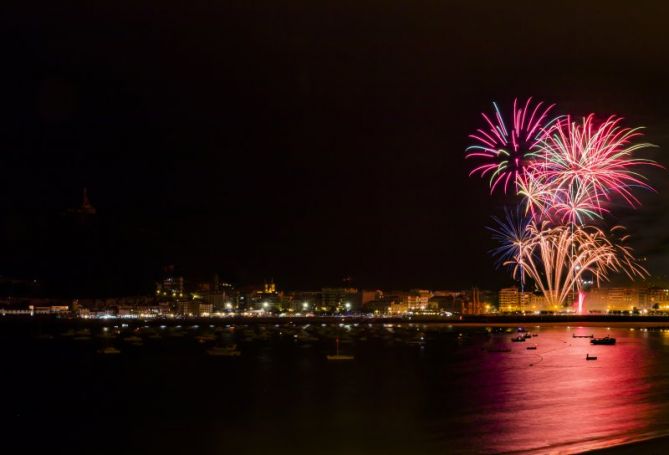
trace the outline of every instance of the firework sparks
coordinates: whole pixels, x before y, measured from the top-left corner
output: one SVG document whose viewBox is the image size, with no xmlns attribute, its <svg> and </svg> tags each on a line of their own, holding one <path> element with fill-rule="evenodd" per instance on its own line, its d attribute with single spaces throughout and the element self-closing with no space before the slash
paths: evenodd
<svg viewBox="0 0 669 455">
<path fill-rule="evenodd" d="M 498 259 L 498 265 L 509 266 L 523 288 L 528 277 L 544 295 L 548 305 L 555 308 L 562 307 L 570 294 L 578 293 L 581 310 L 583 299 L 582 287 L 584 273 L 593 278 L 598 284 L 614 272 L 624 272 L 630 277 L 644 277 L 649 274 L 637 261 L 625 242 L 628 236 L 617 236 L 622 227 L 617 226 L 609 232 L 588 224 L 603 220 L 610 212 L 610 201 L 618 197 L 634 208 L 640 204 L 633 192 L 635 188 L 653 189 L 639 170 L 645 166 L 660 166 L 653 161 L 634 157 L 634 152 L 654 145 L 637 141 L 642 136 L 641 129 L 621 127 L 621 118 L 613 116 L 598 124 L 592 114 L 575 123 L 569 116 L 548 120 L 548 114 L 553 106 L 542 108 L 542 102 L 532 108 L 529 98 L 522 108 L 514 101 L 511 125 L 509 130 L 496 103 L 494 119 L 482 113 L 487 125 L 469 137 L 478 142 L 467 149 L 467 158 L 476 158 L 483 161 L 469 173 L 490 177 L 491 193 L 498 187 L 507 191 L 511 183 L 520 197 L 519 208 L 515 215 L 508 211 L 504 220 L 494 218 L 498 226 L 491 228 L 493 236 L 501 245 L 492 252 Z"/>
<path fill-rule="evenodd" d="M 633 207 L 639 206 L 639 201 L 632 192 L 632 188 L 641 188 L 652 190 L 645 177 L 636 170 L 641 166 L 659 166 L 651 160 L 634 158 L 633 153 L 641 149 L 654 146 L 649 143 L 634 143 L 641 135 L 641 128 L 625 128 L 620 126 L 621 118 L 612 116 L 597 126 L 592 113 L 579 123 L 573 121 L 568 117 L 558 120 L 541 136 L 536 147 L 535 159 L 531 162 L 529 172 L 534 173 L 542 184 L 552 188 L 554 193 L 566 192 L 575 195 L 587 195 L 580 198 L 586 200 L 590 212 L 599 213 L 603 212 L 603 203 L 610 200 L 617 195 Z"/>
<path fill-rule="evenodd" d="M 512 267 L 514 277 L 520 279 L 522 275 L 526 275 L 532 279 L 537 287 L 544 295 L 550 306 L 561 307 L 572 290 L 581 291 L 582 277 L 586 274 L 592 275 L 598 284 L 608 279 L 608 275 L 613 272 L 623 272 L 632 277 L 643 277 L 649 274 L 635 259 L 630 248 L 624 244 L 625 237 L 617 238 L 614 234 L 622 228 L 616 226 L 608 236 L 602 229 L 590 226 L 575 226 L 562 225 L 552 226 L 547 222 L 538 223 L 531 221 L 525 227 L 525 232 L 519 233 L 507 229 L 507 225 L 503 223 L 497 238 L 503 245 L 495 251 L 505 265 Z M 518 238 L 522 239 L 522 247 L 518 246 Z"/>
<path fill-rule="evenodd" d="M 466 158 L 473 158 L 481 162 L 470 173 L 470 175 L 479 174 L 483 177 L 490 176 L 491 193 L 499 186 L 506 193 L 511 183 L 515 186 L 519 177 L 523 174 L 534 149 L 540 141 L 543 134 L 549 128 L 550 122 L 548 116 L 554 105 L 544 106 L 543 101 L 533 105 L 531 97 L 523 104 L 514 99 L 512 113 L 508 128 L 503 116 L 497 104 L 493 102 L 494 110 L 494 115 L 481 114 L 485 122 L 485 127 L 468 136 L 477 143 L 467 148 Z"/>
<path fill-rule="evenodd" d="M 522 214 L 519 210 L 514 211 L 506 210 L 506 216 L 503 220 L 493 216 L 496 226 L 488 228 L 493 234 L 493 238 L 499 242 L 500 246 L 493 251 L 493 254 L 498 257 L 498 266 L 503 266 L 518 263 L 525 254 L 526 248 L 531 244 L 532 238 L 528 228 L 531 218 Z M 518 270 L 514 270 L 514 277 L 516 274 L 524 287 L 525 279 L 525 275 L 520 267 Z"/>
</svg>

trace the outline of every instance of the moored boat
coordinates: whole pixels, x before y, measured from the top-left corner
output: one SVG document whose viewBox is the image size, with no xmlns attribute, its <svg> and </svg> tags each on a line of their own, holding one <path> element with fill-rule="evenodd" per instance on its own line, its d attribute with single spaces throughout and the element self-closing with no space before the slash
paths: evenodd
<svg viewBox="0 0 669 455">
<path fill-rule="evenodd" d="M 138 336 L 136 336 L 132 335 L 134 336 L 129 336 L 124 338 L 123 340 L 126 342 L 133 343 L 142 343 L 142 338 Z"/>
<path fill-rule="evenodd" d="M 339 337 L 336 337 L 336 354 L 332 355 L 328 355 L 326 356 L 327 360 L 333 361 L 337 361 L 354 360 L 354 356 L 352 355 L 343 355 L 339 353 Z"/>
<path fill-rule="evenodd" d="M 216 346 L 211 348 L 207 350 L 207 353 L 212 356 L 218 356 L 237 357 L 241 355 L 241 352 L 237 348 L 235 344 L 230 346 L 224 346 L 226 347 Z"/>
<path fill-rule="evenodd" d="M 591 339 L 590 343 L 594 345 L 612 345 L 616 344 L 616 339 L 608 336 L 601 338 L 595 338 Z"/>
<path fill-rule="evenodd" d="M 197 336 L 195 337 L 198 342 L 203 344 L 207 342 L 216 341 L 216 336 L 208 334 L 204 335 Z"/>
</svg>

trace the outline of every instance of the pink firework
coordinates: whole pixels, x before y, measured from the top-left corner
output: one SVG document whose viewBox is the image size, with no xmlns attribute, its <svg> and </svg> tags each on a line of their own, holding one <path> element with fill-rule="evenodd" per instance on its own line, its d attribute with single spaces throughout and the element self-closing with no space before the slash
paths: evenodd
<svg viewBox="0 0 669 455">
<path fill-rule="evenodd" d="M 506 194 L 510 183 L 516 186 L 543 135 L 552 121 L 548 120 L 548 114 L 555 105 L 545 106 L 540 102 L 533 106 L 531 97 L 526 100 L 525 105 L 519 104 L 514 98 L 512 116 L 508 128 L 501 112 L 496 103 L 493 103 L 495 114 L 490 116 L 482 113 L 485 124 L 484 128 L 477 129 L 475 133 L 468 136 L 477 142 L 466 149 L 466 158 L 473 158 L 479 160 L 479 164 L 468 175 L 479 174 L 483 177 L 489 175 L 490 179 L 491 193 L 498 187 L 503 188 Z"/>
<path fill-rule="evenodd" d="M 541 135 L 529 172 L 535 174 L 542 183 L 549 186 L 556 194 L 563 193 L 578 195 L 589 195 L 586 199 L 590 211 L 601 214 L 604 210 L 602 204 L 617 195 L 631 206 L 638 206 L 639 202 L 632 192 L 633 188 L 652 189 L 644 176 L 636 170 L 641 166 L 660 166 L 654 161 L 632 157 L 634 152 L 654 145 L 635 141 L 642 135 L 641 128 L 625 128 L 620 126 L 621 118 L 614 116 L 599 124 L 595 123 L 594 115 L 590 114 L 579 123 L 572 121 L 569 116 L 557 121 Z"/>
</svg>

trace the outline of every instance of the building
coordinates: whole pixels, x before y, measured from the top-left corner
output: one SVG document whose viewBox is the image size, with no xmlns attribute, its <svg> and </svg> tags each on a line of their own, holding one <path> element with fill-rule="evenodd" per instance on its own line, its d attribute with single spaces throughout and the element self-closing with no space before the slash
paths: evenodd
<svg viewBox="0 0 669 455">
<path fill-rule="evenodd" d="M 655 287 L 648 289 L 648 305 L 652 310 L 661 311 L 665 311 L 669 310 L 669 289 L 665 288 L 660 288 Z"/>
<path fill-rule="evenodd" d="M 360 294 L 361 305 L 363 309 L 366 307 L 369 302 L 375 301 L 383 298 L 383 291 L 379 290 L 361 290 Z"/>
<path fill-rule="evenodd" d="M 197 317 L 204 316 L 208 316 L 212 314 L 213 310 L 213 305 L 200 300 L 185 300 L 177 302 L 177 313 L 183 316 Z"/>
<path fill-rule="evenodd" d="M 457 314 L 463 314 L 465 310 L 466 297 L 462 291 L 442 290 L 437 290 L 432 292 L 433 296 L 430 300 L 431 305 L 439 311 Z"/>
<path fill-rule="evenodd" d="M 430 299 L 433 296 L 431 292 L 427 290 L 413 289 L 405 296 L 407 309 L 411 312 L 423 312 L 428 310 Z"/>
<path fill-rule="evenodd" d="M 501 288 L 499 294 L 499 313 L 506 313 L 517 312 L 521 311 L 520 300 L 520 292 L 517 287 Z"/>
<path fill-rule="evenodd" d="M 158 283 L 156 289 L 156 294 L 169 297 L 183 297 L 184 293 L 184 281 L 183 276 L 170 276 L 163 279 L 162 283 Z"/>
<path fill-rule="evenodd" d="M 611 287 L 607 288 L 593 288 L 585 294 L 584 305 L 584 312 L 589 313 L 631 313 L 651 311 L 657 309 L 661 309 L 663 305 L 669 310 L 669 290 L 664 290 L 657 288 L 652 288 L 648 289 L 631 287 Z"/>
<path fill-rule="evenodd" d="M 389 306 L 387 310 L 389 314 L 394 315 L 401 315 L 406 314 L 409 310 L 408 304 L 405 299 L 404 301 L 392 301 Z"/>
<path fill-rule="evenodd" d="M 321 301 L 321 291 L 293 291 L 284 295 L 284 299 L 288 304 L 289 311 L 297 313 L 311 313 L 317 310 Z"/>
<path fill-rule="evenodd" d="M 609 312 L 624 311 L 631 311 L 639 307 L 638 291 L 630 288 L 615 287 L 617 288 L 609 288 L 607 295 L 607 309 Z"/>
<path fill-rule="evenodd" d="M 542 297 L 535 296 L 534 292 L 521 291 L 516 287 L 512 287 L 508 288 L 504 288 L 499 290 L 499 313 L 533 312 L 542 311 Z"/>
<path fill-rule="evenodd" d="M 353 288 L 323 288 L 321 291 L 321 310 L 327 312 L 359 311 L 361 306 L 360 301 L 360 295 L 357 289 Z"/>
</svg>

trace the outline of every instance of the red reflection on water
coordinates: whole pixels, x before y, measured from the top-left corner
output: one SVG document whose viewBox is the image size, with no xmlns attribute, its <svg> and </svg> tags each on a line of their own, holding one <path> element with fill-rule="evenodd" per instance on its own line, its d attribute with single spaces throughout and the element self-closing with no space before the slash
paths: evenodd
<svg viewBox="0 0 669 455">
<path fill-rule="evenodd" d="M 643 333 L 599 328 L 556 328 L 541 331 L 540 336 L 525 343 L 508 343 L 513 352 L 486 355 L 481 374 L 495 376 L 495 386 L 482 394 L 483 419 L 481 434 L 482 449 L 493 452 L 526 451 L 570 453 L 602 447 L 659 434 L 660 429 L 655 426 L 660 406 L 653 401 L 654 383 L 649 378 L 658 363 Z M 572 333 L 600 336 L 608 334 L 617 338 L 619 342 L 614 346 L 592 346 L 589 338 L 572 338 Z M 586 361 L 586 354 L 597 356 L 597 361 Z M 526 350 L 527 345 L 536 343 L 537 351 Z"/>
</svg>

